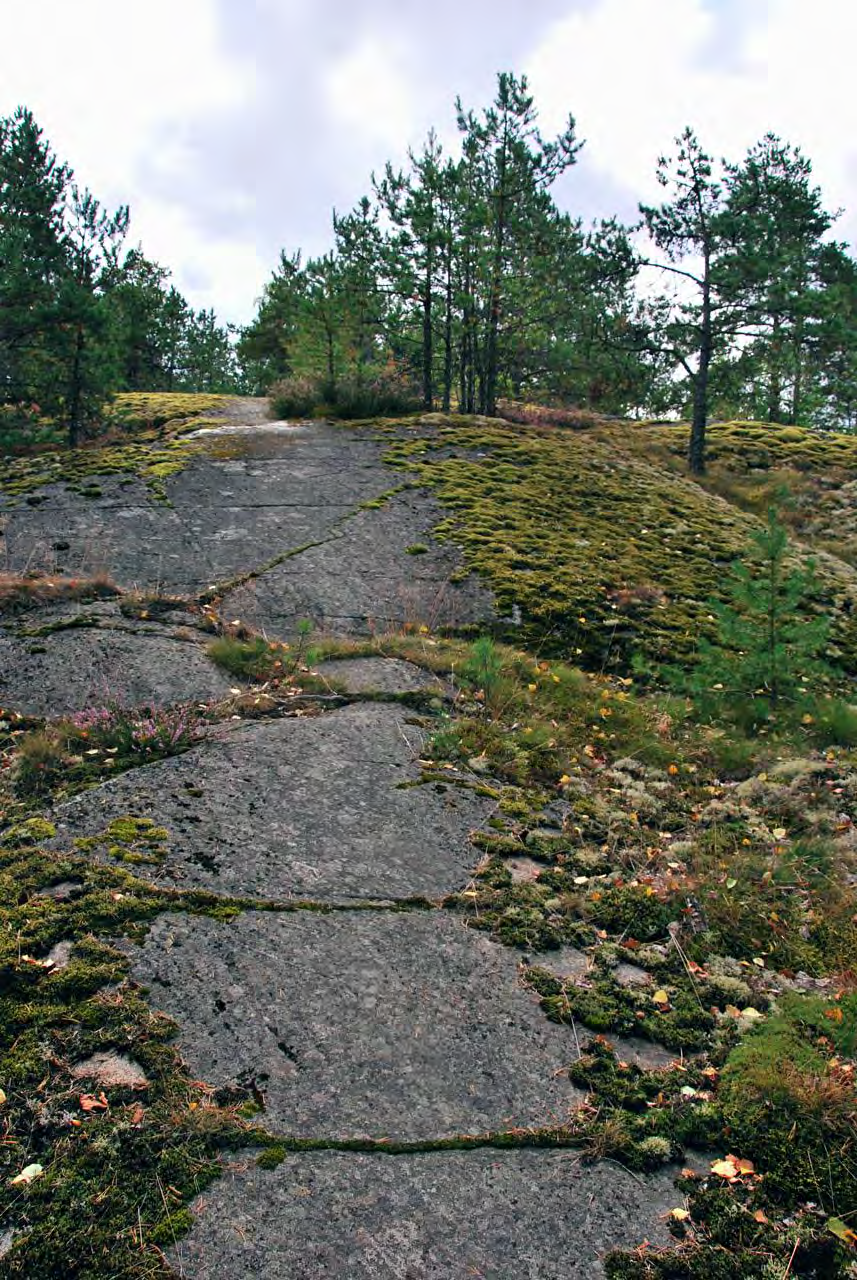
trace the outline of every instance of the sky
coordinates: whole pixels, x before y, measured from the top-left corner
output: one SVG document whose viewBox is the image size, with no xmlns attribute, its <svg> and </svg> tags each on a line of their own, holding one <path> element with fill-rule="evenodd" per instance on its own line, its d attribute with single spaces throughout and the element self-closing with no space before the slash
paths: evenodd
<svg viewBox="0 0 857 1280">
<path fill-rule="evenodd" d="M 585 147 L 557 193 L 558 204 L 587 219 L 615 215 L 632 222 L 640 200 L 657 201 L 656 161 L 686 124 L 694 125 L 707 151 L 738 161 L 768 130 L 804 149 L 830 210 L 846 210 L 836 227 L 837 237 L 857 244 L 857 113 L 852 86 L 857 8 L 851 0 L 430 0 L 0 0 L 0 116 L 23 104 L 32 110 L 58 154 L 108 207 L 131 205 L 131 242 L 173 271 L 176 284 L 196 307 L 213 307 L 222 321 L 246 323 L 282 249 L 319 253 L 331 246 L 330 209 L 347 210 L 370 188 L 370 173 L 402 162 L 432 126 L 455 147 L 454 99 L 476 109 L 489 104 L 499 70 L 528 74 L 545 135 L 554 134 L 572 114 Z"/>
</svg>

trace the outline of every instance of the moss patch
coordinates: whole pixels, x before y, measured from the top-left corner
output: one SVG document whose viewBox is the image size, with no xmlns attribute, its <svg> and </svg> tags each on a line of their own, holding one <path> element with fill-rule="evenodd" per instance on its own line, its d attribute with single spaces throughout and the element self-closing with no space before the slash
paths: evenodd
<svg viewBox="0 0 857 1280">
<path fill-rule="evenodd" d="M 164 1017 L 153 1013 L 126 980 L 128 959 L 97 936 L 139 936 L 153 917 L 168 908 L 223 913 L 225 904 L 207 895 L 184 896 L 157 891 L 122 870 L 96 866 L 79 854 L 48 853 L 29 839 L 47 832 L 32 821 L 16 832 L 7 832 L 0 850 L 0 1076 L 5 1096 L 2 1112 L 4 1141 L 0 1146 L 0 1176 L 5 1184 L 32 1163 L 45 1170 L 31 1185 L 6 1196 L 0 1211 L 0 1232 L 14 1232 L 14 1243 L 3 1264 L 7 1276 L 170 1275 L 157 1246 L 169 1243 L 190 1225 L 184 1205 L 218 1174 L 218 1152 L 247 1141 L 246 1124 L 212 1090 L 190 1079 L 171 1043 L 176 1028 Z M 118 1052 L 138 1062 L 149 1083 L 145 1088 L 106 1087 L 91 1094 L 71 1075 L 74 1064 L 101 1052 Z M 71 959 L 57 970 L 46 957 L 59 941 L 71 944 Z M 55 894 L 54 886 L 73 886 Z"/>
<path fill-rule="evenodd" d="M 417 424 L 390 445 L 386 458 L 432 489 L 451 515 L 438 526 L 437 536 L 455 541 L 463 550 L 467 568 L 476 571 L 496 593 L 501 615 L 522 618 L 516 634 L 551 655 L 575 656 L 598 669 L 627 667 L 634 653 L 656 662 L 685 660 L 693 654 L 698 634 L 712 631 L 706 601 L 720 596 L 725 569 L 743 549 L 753 518 L 707 493 L 692 481 L 625 449 L 633 427 L 587 434 L 518 427 L 498 422 L 448 419 L 425 428 Z M 857 628 L 842 601 L 855 598 L 853 574 L 828 564 L 820 604 L 836 613 L 837 641 L 851 669 L 857 664 Z"/>
</svg>

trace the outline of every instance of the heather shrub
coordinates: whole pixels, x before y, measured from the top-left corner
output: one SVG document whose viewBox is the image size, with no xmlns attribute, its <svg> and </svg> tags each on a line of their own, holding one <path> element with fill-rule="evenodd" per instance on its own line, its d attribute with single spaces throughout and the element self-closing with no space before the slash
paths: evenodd
<svg viewBox="0 0 857 1280">
<path fill-rule="evenodd" d="M 416 413 L 420 407 L 420 394 L 413 384 L 399 369 L 387 368 L 359 378 L 352 374 L 332 382 L 321 377 L 295 376 L 279 381 L 270 390 L 271 411 L 276 419 L 327 417 L 351 420 Z"/>
<path fill-rule="evenodd" d="M 320 379 L 294 376 L 277 381 L 270 389 L 270 403 L 272 416 L 277 419 L 311 418 L 323 399 Z"/>
<path fill-rule="evenodd" d="M 539 427 L 548 426 L 579 430 L 595 426 L 602 422 L 605 416 L 577 406 L 565 407 L 550 406 L 499 399 L 498 404 L 498 415 L 507 421 L 519 424 Z"/>
<path fill-rule="evenodd" d="M 105 769 L 117 771 L 182 753 L 199 741 L 202 733 L 202 722 L 198 711 L 191 706 L 126 708 L 114 703 L 104 707 L 92 707 L 22 736 L 18 744 L 14 766 L 15 791 L 21 797 L 45 795 L 59 787 L 82 782 Z"/>
</svg>

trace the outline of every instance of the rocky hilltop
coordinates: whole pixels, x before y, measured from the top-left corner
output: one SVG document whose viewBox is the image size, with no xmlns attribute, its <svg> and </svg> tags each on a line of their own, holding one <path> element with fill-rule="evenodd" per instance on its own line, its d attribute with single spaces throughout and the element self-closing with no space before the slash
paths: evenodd
<svg viewBox="0 0 857 1280">
<path fill-rule="evenodd" d="M 857 1226 L 854 1058 L 857 1029 L 854 807 L 857 790 L 852 720 L 808 712 L 797 731 L 740 733 L 703 719 L 658 673 L 691 663 L 727 576 L 776 490 L 788 488 L 794 560 L 817 559 L 809 610 L 832 621 L 827 655 L 847 677 L 857 660 L 857 440 L 735 422 L 710 429 L 711 467 L 703 484 L 683 474 L 681 426 L 591 422 L 579 431 L 437 415 L 352 424 L 269 422 L 265 403 L 200 396 L 121 396 L 114 440 L 95 448 L 5 460 L 0 484 L 0 809 L 0 1169 L 0 1273 L 13 1277 L 489 1277 L 493 1280 L 850 1275 Z"/>
</svg>

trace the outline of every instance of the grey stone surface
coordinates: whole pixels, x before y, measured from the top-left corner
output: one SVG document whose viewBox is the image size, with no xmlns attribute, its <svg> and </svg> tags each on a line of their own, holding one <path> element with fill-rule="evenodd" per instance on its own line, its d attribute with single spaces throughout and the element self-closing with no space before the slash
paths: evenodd
<svg viewBox="0 0 857 1280">
<path fill-rule="evenodd" d="M 414 490 L 393 497 L 380 509 L 361 511 L 341 524 L 334 537 L 289 560 L 226 596 L 223 605 L 225 612 L 277 637 L 292 636 L 300 619 L 309 618 L 318 629 L 339 633 L 380 634 L 405 627 L 453 627 L 487 621 L 495 616 L 492 594 L 472 576 L 461 582 L 450 581 L 463 564 L 459 551 L 450 544 L 441 545 L 431 540 L 431 531 L 444 514 L 431 498 Z M 417 544 L 429 547 L 425 554 L 409 555 L 406 548 Z"/>
<path fill-rule="evenodd" d="M 639 1037 L 618 1035 L 607 1031 L 603 1036 L 613 1048 L 619 1061 L 628 1062 L 645 1070 L 657 1070 L 665 1068 L 671 1063 L 682 1058 L 680 1051 L 670 1050 L 652 1041 Z M 592 1038 L 593 1033 L 584 1027 L 580 1043 Z"/>
<path fill-rule="evenodd" d="M 619 963 L 612 972 L 615 980 L 618 984 L 627 988 L 635 988 L 653 986 L 653 980 L 650 974 L 645 970 L 632 964 Z"/>
<path fill-rule="evenodd" d="M 537 880 L 545 868 L 545 864 L 525 856 L 504 858 L 504 865 L 510 872 L 513 882 L 517 883 L 524 882 L 531 882 Z"/>
<path fill-rule="evenodd" d="M 0 704 L 29 715 L 54 717 L 116 701 L 127 706 L 146 704 L 163 706 L 178 702 L 205 700 L 225 696 L 231 681 L 208 660 L 202 643 L 174 638 L 163 628 L 132 634 L 122 631 L 91 628 L 74 628 L 31 639 L 0 635 Z"/>
<path fill-rule="evenodd" d="M 75 1064 L 70 1069 L 71 1076 L 76 1080 L 94 1080 L 103 1087 L 145 1088 L 149 1082 L 141 1067 L 127 1056 L 114 1052 L 102 1052 Z"/>
<path fill-rule="evenodd" d="M 562 1071 L 576 1056 L 571 1030 L 546 1020 L 534 995 L 522 987 L 514 953 L 464 926 L 459 917 L 443 912 L 372 911 L 325 914 L 303 912 L 290 915 L 249 913 L 226 925 L 206 918 L 166 917 L 158 921 L 132 960 L 132 976 L 149 989 L 151 1003 L 180 1022 L 179 1046 L 195 1077 L 216 1085 L 252 1079 L 265 1099 L 264 1125 L 270 1130 L 304 1137 L 360 1137 L 421 1139 L 504 1128 L 561 1124 L 580 1097 Z"/>
<path fill-rule="evenodd" d="M 321 1153 L 290 1158 L 273 1173 L 257 1169 L 251 1156 L 236 1165 L 195 1203 L 196 1225 L 169 1257 L 174 1266 L 190 1280 L 219 1280 L 255 1277 L 266 1280 L 510 1280 L 592 1280 L 603 1275 L 601 1259 L 610 1248 L 635 1246 L 647 1238 L 654 1244 L 665 1244 L 669 1238 L 662 1216 L 683 1201 L 673 1186 L 674 1168 L 639 1180 L 614 1164 L 583 1165 L 574 1152 L 480 1150 L 471 1152 L 397 1156 Z"/>
<path fill-rule="evenodd" d="M 583 952 L 571 946 L 565 946 L 557 949 L 543 952 L 532 953 L 529 958 L 533 965 L 544 969 L 560 978 L 578 978 L 589 972 L 592 967 L 592 959 Z"/>
<path fill-rule="evenodd" d="M 0 500 L 5 520 L 5 565 L 11 572 L 62 567 L 74 573 L 109 572 L 120 585 L 191 593 L 253 569 L 281 552 L 332 536 L 339 521 L 365 501 L 376 497 L 396 484 L 396 475 L 380 462 L 384 446 L 369 434 L 319 424 L 286 432 L 254 429 L 208 439 L 203 453 L 164 484 L 171 506 L 153 501 L 142 482 L 124 477 L 100 477 L 101 498 L 87 499 L 59 485 L 44 490 L 45 500 L 36 506 Z"/>
<path fill-rule="evenodd" d="M 292 896 L 317 899 L 439 897 L 463 886 L 476 860 L 467 836 L 491 812 L 491 802 L 456 787 L 402 785 L 416 780 L 423 734 L 398 707 L 380 704 L 357 704 L 317 717 L 256 722 L 222 729 L 201 748 L 120 776 L 57 807 L 55 817 L 62 839 L 97 832 L 123 813 L 154 818 L 171 833 L 166 860 L 161 867 L 137 869 L 163 884 L 280 899 Z"/>
<path fill-rule="evenodd" d="M 369 691 L 391 693 L 428 691 L 443 696 L 448 690 L 448 686 L 432 673 L 409 662 L 379 656 L 325 661 L 315 668 L 317 674 L 343 684 L 351 692 L 364 692 Z"/>
</svg>

